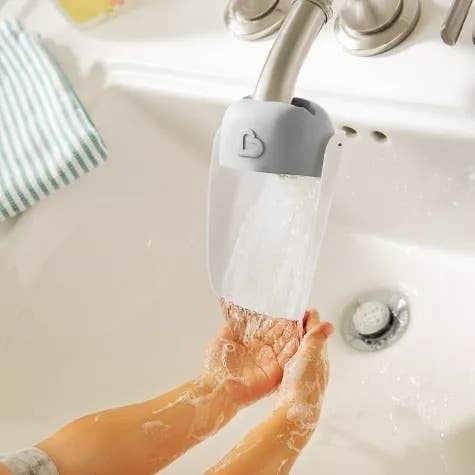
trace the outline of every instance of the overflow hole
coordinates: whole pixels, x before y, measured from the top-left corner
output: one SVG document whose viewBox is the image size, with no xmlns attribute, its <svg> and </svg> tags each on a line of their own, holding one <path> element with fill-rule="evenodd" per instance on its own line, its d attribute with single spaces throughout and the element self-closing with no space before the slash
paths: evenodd
<svg viewBox="0 0 475 475">
<path fill-rule="evenodd" d="M 348 137 L 353 137 L 357 136 L 358 133 L 357 132 L 354 128 L 344 125 L 346 126 L 342 126 L 341 129 L 345 134 Z"/>
<path fill-rule="evenodd" d="M 388 139 L 387 135 L 380 131 L 372 131 L 371 134 L 371 136 L 375 141 L 380 142 L 386 142 Z"/>
</svg>

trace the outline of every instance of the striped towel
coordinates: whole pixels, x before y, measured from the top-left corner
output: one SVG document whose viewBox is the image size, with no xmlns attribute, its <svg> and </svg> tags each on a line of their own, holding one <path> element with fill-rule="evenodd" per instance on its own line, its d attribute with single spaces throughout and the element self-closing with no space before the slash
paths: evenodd
<svg viewBox="0 0 475 475">
<path fill-rule="evenodd" d="M 49 55 L 38 37 L 28 32 L 17 19 L 0 23 L 0 221 L 18 214 L 52 193 L 66 186 L 104 161 L 107 156 L 107 150 L 95 127 L 82 106 L 72 87 L 59 68 Z"/>
</svg>

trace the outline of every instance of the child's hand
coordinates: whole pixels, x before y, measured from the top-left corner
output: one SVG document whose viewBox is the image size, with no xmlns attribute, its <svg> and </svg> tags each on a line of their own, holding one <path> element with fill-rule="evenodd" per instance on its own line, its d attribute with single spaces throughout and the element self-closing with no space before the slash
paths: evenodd
<svg viewBox="0 0 475 475">
<path fill-rule="evenodd" d="M 205 363 L 205 373 L 225 383 L 237 404 L 248 404 L 266 395 L 276 388 L 281 381 L 284 367 L 297 350 L 300 340 L 299 322 L 285 319 L 272 318 L 225 303 L 223 309 L 227 318 L 224 326 L 211 345 L 207 353 Z"/>
<path fill-rule="evenodd" d="M 294 423 L 301 429 L 306 429 L 313 432 L 320 413 L 321 405 L 328 380 L 329 372 L 328 361 L 326 355 L 326 346 L 327 338 L 333 333 L 333 325 L 328 322 L 321 323 L 317 310 L 311 310 L 306 313 L 304 320 L 304 327 L 305 335 L 296 353 L 285 367 L 283 378 L 279 391 L 277 408 L 288 408 L 287 416 L 290 423 Z M 305 431 L 301 431 L 303 436 Z"/>
<path fill-rule="evenodd" d="M 240 475 L 244 473 L 256 473 L 256 466 L 261 475 L 288 474 L 300 453 L 312 435 L 319 417 L 321 403 L 328 378 L 328 366 L 325 352 L 327 339 L 333 329 L 331 323 L 320 323 L 318 314 L 314 309 L 306 313 L 303 323 L 304 336 L 297 351 L 285 367 L 283 379 L 279 390 L 277 406 L 270 416 L 251 431 L 241 443 L 237 445 L 217 464 L 205 474 L 210 475 Z"/>
</svg>

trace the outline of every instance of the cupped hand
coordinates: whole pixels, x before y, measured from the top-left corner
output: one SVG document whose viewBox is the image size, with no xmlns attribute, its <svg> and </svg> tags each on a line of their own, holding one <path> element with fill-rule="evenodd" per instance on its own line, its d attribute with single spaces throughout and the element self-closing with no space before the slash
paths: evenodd
<svg viewBox="0 0 475 475">
<path fill-rule="evenodd" d="M 221 382 L 225 383 L 235 401 L 239 404 L 249 404 L 270 393 L 278 386 L 282 379 L 284 367 L 298 349 L 301 335 L 301 322 L 278 318 L 269 317 L 237 306 L 227 302 L 222 302 L 222 306 L 226 319 L 224 326 L 210 346 L 205 359 L 204 372 Z"/>
<path fill-rule="evenodd" d="M 296 353 L 286 365 L 277 400 L 277 407 L 283 407 L 288 409 L 288 418 L 291 422 L 295 422 L 302 429 L 306 429 L 312 432 L 319 417 L 322 402 L 329 376 L 329 366 L 326 353 L 326 345 L 328 337 L 333 333 L 333 325 L 328 322 L 321 323 L 318 312 L 314 310 L 309 310 L 304 317 L 304 336 Z M 304 430 L 300 435 L 306 435 Z"/>
</svg>

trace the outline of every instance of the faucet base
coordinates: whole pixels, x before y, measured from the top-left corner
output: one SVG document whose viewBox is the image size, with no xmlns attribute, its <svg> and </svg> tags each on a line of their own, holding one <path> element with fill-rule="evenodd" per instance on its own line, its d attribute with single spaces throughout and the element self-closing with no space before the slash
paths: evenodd
<svg viewBox="0 0 475 475">
<path fill-rule="evenodd" d="M 353 54 L 361 56 L 372 56 L 392 49 L 406 39 L 416 26 L 420 15 L 420 0 L 409 0 L 391 1 L 385 0 L 385 3 L 367 1 L 363 9 L 360 2 L 348 2 L 335 21 L 335 32 L 338 39 L 347 51 Z M 373 29 L 367 22 L 361 23 L 362 18 L 371 18 L 376 19 L 385 17 L 391 20 L 383 24 L 376 22 Z M 386 3 L 387 11 L 383 11 Z M 365 27 L 359 28 L 358 24 Z M 373 11 L 377 7 L 377 11 Z"/>
</svg>

